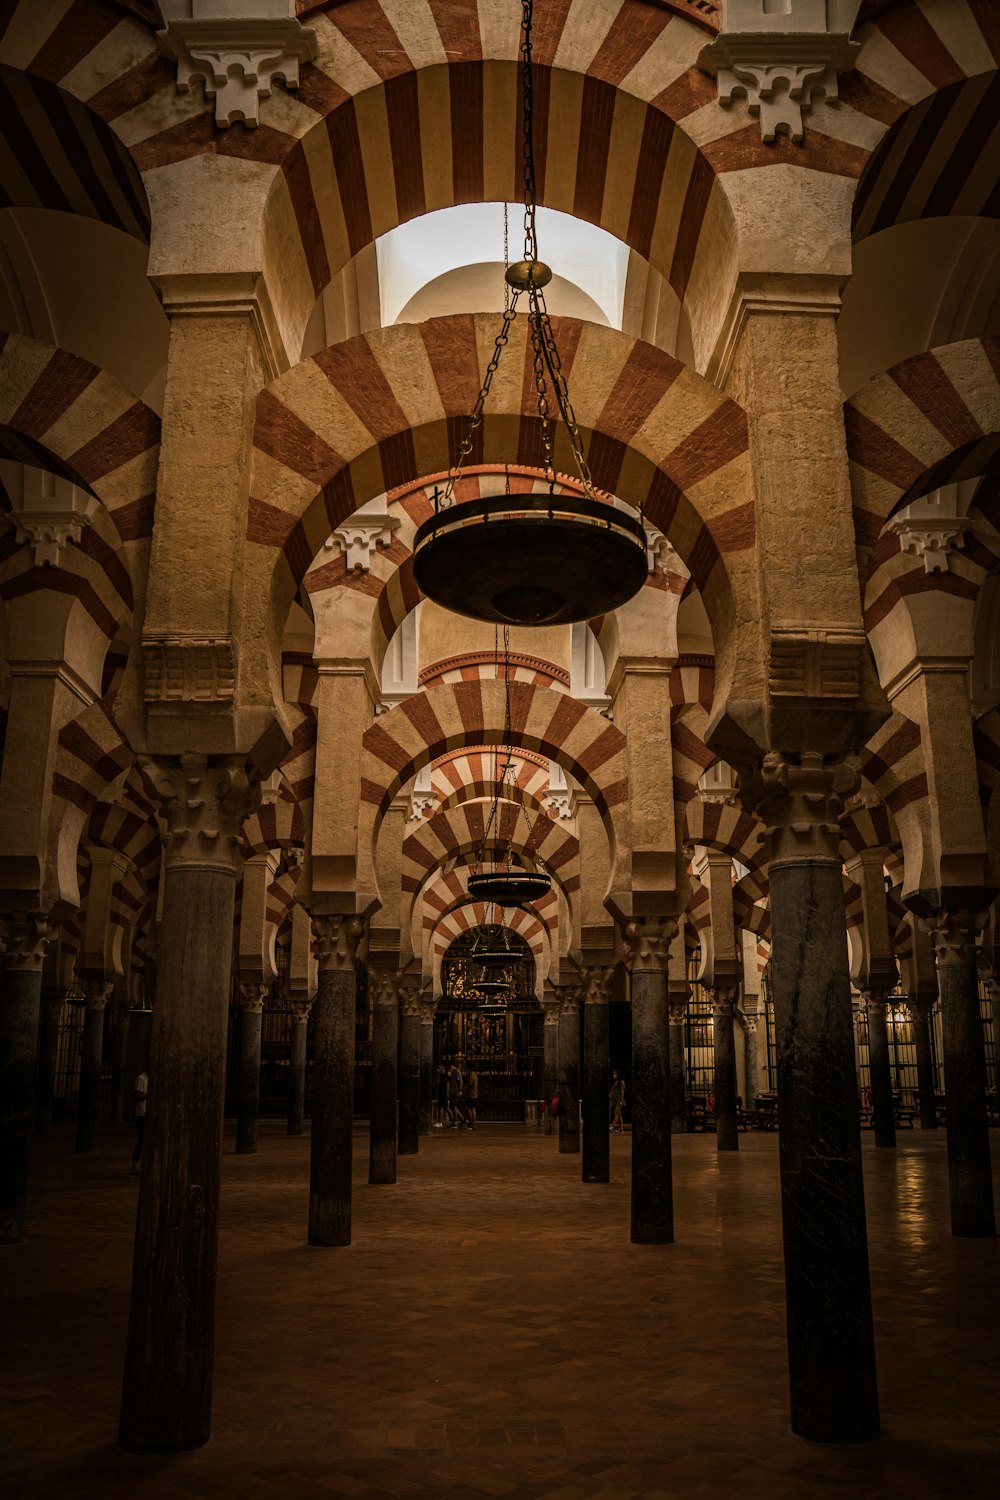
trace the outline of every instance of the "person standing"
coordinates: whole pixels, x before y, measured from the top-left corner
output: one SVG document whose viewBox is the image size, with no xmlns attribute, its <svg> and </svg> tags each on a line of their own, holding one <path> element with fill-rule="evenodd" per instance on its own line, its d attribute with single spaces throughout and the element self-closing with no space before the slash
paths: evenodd
<svg viewBox="0 0 1000 1500">
<path fill-rule="evenodd" d="M 624 1081 L 617 1070 L 614 1070 L 609 1095 L 609 1121 L 612 1130 L 623 1133 L 622 1110 L 625 1098 L 625 1088 Z"/>
<path fill-rule="evenodd" d="M 437 1073 L 436 1105 L 437 1117 L 434 1121 L 434 1128 L 443 1128 L 447 1119 L 448 1107 L 447 1071 L 444 1063 L 439 1063 Z"/>
<path fill-rule="evenodd" d="M 475 1130 L 476 1126 L 478 1094 L 478 1073 L 473 1069 L 469 1074 L 466 1083 L 465 1095 L 466 1103 L 466 1122 L 471 1130 Z"/>
<path fill-rule="evenodd" d="M 136 1132 L 136 1138 L 131 1160 L 130 1175 L 139 1175 L 144 1138 L 148 1091 L 148 1075 L 144 1070 L 136 1078 L 134 1084 L 134 1112 Z"/>
</svg>

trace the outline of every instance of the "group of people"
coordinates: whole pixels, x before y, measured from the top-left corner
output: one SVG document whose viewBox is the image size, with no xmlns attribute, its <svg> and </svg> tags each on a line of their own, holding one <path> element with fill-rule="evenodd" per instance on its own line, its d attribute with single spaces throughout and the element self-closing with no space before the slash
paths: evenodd
<svg viewBox="0 0 1000 1500">
<path fill-rule="evenodd" d="M 625 1101 L 625 1082 L 617 1068 L 613 1073 L 609 1096 L 609 1126 L 612 1131 L 624 1134 L 624 1127 L 622 1113 Z M 550 1134 L 557 1128 L 560 1116 L 565 1113 L 565 1105 L 561 1095 L 561 1091 L 557 1088 L 548 1103 L 546 1114 L 546 1134 Z"/>
<path fill-rule="evenodd" d="M 437 1106 L 438 1117 L 434 1123 L 437 1128 L 467 1129 L 473 1130 L 477 1129 L 478 1075 L 473 1069 L 465 1077 L 455 1060 L 440 1064 L 438 1071 Z"/>
</svg>

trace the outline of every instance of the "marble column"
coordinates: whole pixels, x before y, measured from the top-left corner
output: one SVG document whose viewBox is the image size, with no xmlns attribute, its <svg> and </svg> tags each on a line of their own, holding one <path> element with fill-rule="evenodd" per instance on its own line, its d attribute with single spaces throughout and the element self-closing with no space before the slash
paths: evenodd
<svg viewBox="0 0 1000 1500">
<path fill-rule="evenodd" d="M 583 1182 L 608 1183 L 610 1179 L 609 1102 L 610 1073 L 609 1068 L 609 990 L 614 967 L 601 967 L 585 971 L 583 1016 L 584 1020 L 581 1098 L 583 1120 L 582 1129 L 581 1173 Z"/>
<path fill-rule="evenodd" d="M 347 1246 L 351 1241 L 353 1122 L 356 992 L 356 956 L 363 929 L 362 920 L 350 915 L 314 916 L 313 929 L 319 969 L 318 988 L 314 1003 L 314 1043 L 308 1244 L 321 1247 Z"/>
<path fill-rule="evenodd" d="M 308 996 L 298 994 L 291 997 L 292 1015 L 290 1042 L 287 1132 L 289 1136 L 302 1136 L 304 1129 L 308 1024 L 312 1001 Z"/>
<path fill-rule="evenodd" d="M 894 1102 L 887 1020 L 887 1004 L 885 992 L 868 990 L 863 992 L 865 996 L 868 1036 L 869 1068 L 873 1113 L 875 1143 L 877 1147 L 896 1147 Z"/>
<path fill-rule="evenodd" d="M 433 1031 L 436 1006 L 433 1000 L 421 1000 L 420 1006 L 420 1076 L 418 1134 L 422 1136 L 431 1134 L 433 1126 L 434 1084 L 433 1051 Z"/>
<path fill-rule="evenodd" d="M 937 1130 L 936 1085 L 931 1034 L 931 1019 L 932 1003 L 928 998 L 911 995 L 908 1006 L 915 1050 L 921 1130 Z"/>
<path fill-rule="evenodd" d="M 671 1035 L 668 969 L 670 943 L 677 931 L 676 919 L 647 917 L 632 920 L 626 927 L 626 960 L 631 972 L 632 1057 L 632 1125 L 631 1242 L 637 1244 L 664 1244 L 674 1242 L 672 1187 Z"/>
<path fill-rule="evenodd" d="M 985 1044 L 978 996 L 977 937 L 985 922 L 985 914 L 965 908 L 938 911 L 928 921 L 934 950 L 941 1006 L 947 1143 L 952 1235 L 960 1237 L 993 1237 L 996 1232 L 986 1096 Z"/>
<path fill-rule="evenodd" d="M 688 1003 L 687 995 L 681 997 L 669 995 L 669 1034 L 671 1134 L 686 1134 L 688 1129 L 687 1112 L 686 1027 Z"/>
<path fill-rule="evenodd" d="M 547 990 L 541 1001 L 543 1013 L 543 1059 L 545 1126 L 546 1134 L 552 1134 L 553 1124 L 551 1109 L 551 1100 L 557 1094 L 559 1086 L 559 1024 L 560 1002 L 554 990 Z"/>
<path fill-rule="evenodd" d="M 738 1093 L 735 1042 L 735 1016 L 738 987 L 718 984 L 711 989 L 714 1026 L 714 1053 L 713 1082 L 716 1104 L 717 1151 L 735 1151 L 739 1149 L 737 1099 Z"/>
<path fill-rule="evenodd" d="M 580 1151 L 580 1102 L 579 1083 L 580 1061 L 579 1010 L 582 991 L 578 986 L 558 986 L 557 991 L 560 1002 L 558 1035 L 559 1041 L 559 1153 L 572 1154 Z"/>
<path fill-rule="evenodd" d="M 105 1015 L 107 1002 L 112 990 L 112 983 L 102 976 L 85 978 L 84 985 L 86 1000 L 81 1050 L 81 1057 L 75 1133 L 75 1149 L 79 1154 L 97 1151 L 102 1073 Z"/>
<path fill-rule="evenodd" d="M 828 762 L 818 751 L 787 757 L 771 752 L 764 758 L 758 806 L 767 831 L 772 923 L 772 973 L 777 1042 L 779 1147 L 792 1429 L 798 1435 L 817 1442 L 861 1442 L 877 1437 L 879 1424 L 847 943 L 839 836 L 843 797 L 855 789 L 858 775 L 850 762 Z"/>
<path fill-rule="evenodd" d="M 145 763 L 144 773 L 166 821 L 159 945 L 149 1064 L 149 1098 L 137 1217 L 119 1435 L 121 1446 L 138 1453 L 171 1453 L 201 1446 L 210 1436 L 221 1153 L 233 926 L 241 825 L 258 801 L 242 757 L 185 756 Z"/>
<path fill-rule="evenodd" d="M 397 970 L 371 969 L 369 973 L 369 992 L 372 1004 L 372 1019 L 369 1184 L 393 1184 L 396 1180 L 397 1116 L 397 1058 L 399 1038 L 399 974 Z"/>
<path fill-rule="evenodd" d="M 752 1110 L 760 1088 L 759 1023 L 764 1020 L 764 1012 L 747 1012 L 740 1017 L 744 1036 L 746 1088 L 747 1097 L 744 1102 L 747 1110 Z"/>
<path fill-rule="evenodd" d="M 421 1057 L 421 1002 L 419 989 L 414 985 L 404 985 L 400 991 L 401 1010 L 399 1052 L 399 1116 L 398 1149 L 400 1155 L 414 1155 L 419 1153 L 420 1069 Z"/>
<path fill-rule="evenodd" d="M 42 973 L 45 945 L 55 933 L 46 916 L 38 912 L 21 912 L 8 919 L 0 999 L 0 1244 L 17 1244 L 23 1239 L 28 1173 L 28 1153 L 33 1114 Z"/>
<path fill-rule="evenodd" d="M 237 1154 L 255 1154 L 258 1149 L 262 1020 L 263 1007 L 270 987 L 261 979 L 239 982 L 238 989 L 238 1001 L 240 1013 L 236 1138 L 235 1150 Z"/>
<path fill-rule="evenodd" d="M 39 1032 L 34 1125 L 35 1135 L 45 1136 L 52 1125 L 55 1081 L 57 1064 L 60 1024 L 64 1003 L 62 994 L 42 991 Z"/>
</svg>

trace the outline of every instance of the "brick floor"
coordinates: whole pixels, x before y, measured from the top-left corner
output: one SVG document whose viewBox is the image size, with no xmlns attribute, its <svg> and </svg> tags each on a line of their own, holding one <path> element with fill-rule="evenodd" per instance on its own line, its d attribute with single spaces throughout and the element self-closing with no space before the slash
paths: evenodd
<svg viewBox="0 0 1000 1500">
<path fill-rule="evenodd" d="M 635 1248 L 628 1243 L 629 1138 L 614 1136 L 611 1186 L 580 1185 L 579 1158 L 558 1157 L 554 1142 L 528 1129 L 435 1132 L 416 1158 L 401 1159 L 396 1187 L 367 1187 L 367 1140 L 356 1140 L 355 1240 L 350 1249 L 310 1250 L 304 1245 L 309 1145 L 265 1127 L 256 1157 L 225 1156 L 213 1439 L 203 1450 L 167 1459 L 133 1457 L 114 1447 L 136 1184 L 126 1174 L 129 1138 L 106 1130 L 98 1156 L 76 1157 L 68 1134 L 56 1134 L 34 1151 L 29 1240 L 0 1252 L 0 1494 L 4 1498 L 229 1496 L 257 1500 L 505 1497 L 544 1500 L 673 1500 L 731 1489 L 744 1500 L 822 1496 L 994 1499 L 1000 1476 L 1000 1318 L 997 1244 L 949 1238 L 943 1136 L 905 1136 L 896 1152 L 878 1152 L 866 1137 L 865 1163 L 884 1437 L 862 1448 L 815 1447 L 788 1432 L 775 1138 L 744 1135 L 739 1156 L 716 1156 L 714 1137 L 675 1138 L 676 1246 Z"/>
</svg>

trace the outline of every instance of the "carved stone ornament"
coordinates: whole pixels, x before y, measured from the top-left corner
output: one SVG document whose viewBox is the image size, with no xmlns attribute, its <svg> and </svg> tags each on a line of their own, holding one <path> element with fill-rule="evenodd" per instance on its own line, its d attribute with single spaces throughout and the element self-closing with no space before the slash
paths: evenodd
<svg viewBox="0 0 1000 1500">
<path fill-rule="evenodd" d="M 242 1011 L 257 1014 L 261 1013 L 270 989 L 270 985 L 260 980 L 242 981 L 238 984 L 238 999 L 239 1007 Z"/>
<path fill-rule="evenodd" d="M 402 985 L 399 990 L 399 995 L 403 1016 L 421 1017 L 422 1007 L 426 1002 L 426 998 L 422 993 L 420 986 L 416 983 Z"/>
<path fill-rule="evenodd" d="M 398 970 L 374 969 L 369 971 L 369 988 L 372 1004 L 378 1006 L 395 1006 L 398 1002 L 401 975 Z"/>
<path fill-rule="evenodd" d="M 4 965 L 8 970 L 40 972 L 43 968 L 46 945 L 57 935 L 57 925 L 51 922 L 47 914 L 39 912 L 14 912 L 6 920 L 6 940 L 4 956 Z"/>
<path fill-rule="evenodd" d="M 922 559 L 926 574 L 950 572 L 950 556 L 962 548 L 966 530 L 970 523 L 968 517 L 953 517 L 902 514 L 888 521 L 888 529 L 898 534 L 902 550 Z"/>
<path fill-rule="evenodd" d="M 359 513 L 337 528 L 323 545 L 328 550 L 332 548 L 336 539 L 345 555 L 348 574 L 370 572 L 371 561 L 378 547 L 386 547 L 391 543 L 393 534 L 401 523 L 400 518 L 384 514 L 366 515 Z"/>
<path fill-rule="evenodd" d="M 270 95 L 274 81 L 279 79 L 288 89 L 298 88 L 300 64 L 318 55 L 316 32 L 285 13 L 255 18 L 215 16 L 173 19 L 156 37 L 161 51 L 178 63 L 177 91 L 188 92 L 196 81 L 203 81 L 206 99 L 215 98 L 216 125 L 224 129 L 237 120 L 252 128 L 259 124 L 259 102 Z"/>
<path fill-rule="evenodd" d="M 245 758 L 238 756 L 212 758 L 202 755 L 187 755 L 172 759 L 142 759 L 139 765 L 152 795 L 159 803 L 164 832 L 166 867 L 220 868 L 235 873 L 240 861 L 241 828 L 245 820 L 257 810 L 260 789 L 251 776 Z"/>
<path fill-rule="evenodd" d="M 754 1038 L 756 1034 L 760 1018 L 757 1014 L 743 1014 L 739 1017 L 745 1033 L 748 1038 Z"/>
<path fill-rule="evenodd" d="M 113 990 L 113 983 L 104 976 L 93 976 L 85 979 L 83 983 L 85 999 L 86 1010 L 104 1010 Z"/>
<path fill-rule="evenodd" d="M 631 919 L 625 926 L 625 947 L 623 959 L 631 973 L 644 972 L 667 972 L 670 946 L 677 934 L 679 925 L 676 917 L 645 917 Z"/>
<path fill-rule="evenodd" d="M 745 97 L 751 114 L 759 118 L 763 142 L 773 141 L 779 133 L 786 133 L 794 143 L 803 141 L 803 118 L 817 97 L 833 103 L 838 99 L 838 75 L 853 68 L 861 44 L 850 41 L 850 28 L 857 5 L 846 5 L 837 0 L 786 0 L 780 10 L 762 0 L 728 0 L 725 15 L 726 30 L 699 54 L 698 65 L 718 78 L 719 105 L 727 109 L 738 94 Z M 836 29 L 827 31 L 828 11 Z"/>
<path fill-rule="evenodd" d="M 231 702 L 236 694 L 236 659 L 233 641 L 228 637 L 164 635 L 144 635 L 142 646 L 144 677 L 144 696 L 146 703 L 202 703 Z"/>
<path fill-rule="evenodd" d="M 949 966 L 964 966 L 975 964 L 981 936 L 988 922 L 988 911 L 957 908 L 953 910 L 941 910 L 924 919 L 924 924 L 930 932 L 935 961 L 938 968 Z"/>
<path fill-rule="evenodd" d="M 753 778 L 745 779 L 744 786 L 752 795 L 756 790 L 756 809 L 764 823 L 772 868 L 783 861 L 830 861 L 840 865 L 840 818 L 845 800 L 860 783 L 856 757 L 828 761 L 820 752 L 804 752 L 795 758 L 770 751 L 764 758 L 762 769 L 754 787 Z"/>
<path fill-rule="evenodd" d="M 313 997 L 299 993 L 291 993 L 287 998 L 289 1007 L 292 1013 L 293 1024 L 307 1025 L 313 1002 Z"/>
<path fill-rule="evenodd" d="M 554 986 L 558 1009 L 558 1014 L 563 1015 L 575 1014 L 583 997 L 583 987 L 578 984 Z"/>
<path fill-rule="evenodd" d="M 33 566 L 60 566 L 63 553 L 71 543 L 78 544 L 81 539 L 83 528 L 89 524 L 89 519 L 84 512 L 59 510 L 45 511 L 32 510 L 10 516 L 15 524 L 15 539 L 18 544 L 28 543 L 33 549 Z"/>
<path fill-rule="evenodd" d="M 614 966 L 597 966 L 581 970 L 584 1003 L 588 1005 L 609 1005 L 610 995 L 614 972 Z"/>
<path fill-rule="evenodd" d="M 710 989 L 713 1013 L 716 1018 L 733 1020 L 736 1005 L 739 995 L 739 986 L 720 984 Z"/>
<path fill-rule="evenodd" d="M 557 993 L 544 995 L 540 1002 L 545 1026 L 557 1026 L 560 1009 L 560 1001 Z"/>
<path fill-rule="evenodd" d="M 419 1012 L 422 1025 L 433 1025 L 437 1008 L 436 1001 L 432 998 L 422 998 L 419 1003 Z"/>
<path fill-rule="evenodd" d="M 669 1025 L 674 1026 L 682 1026 L 686 1023 L 688 1011 L 688 1001 L 686 997 L 669 997 L 668 1002 Z"/>
<path fill-rule="evenodd" d="M 355 916 L 335 915 L 312 918 L 313 946 L 320 971 L 354 972 L 358 946 L 362 937 L 364 925 L 361 919 Z"/>
<path fill-rule="evenodd" d="M 853 700 L 859 696 L 861 689 L 861 674 L 866 648 L 866 638 L 862 628 L 833 629 L 794 625 L 772 627 L 769 658 L 769 691 L 773 698 L 807 698 Z"/>
</svg>

